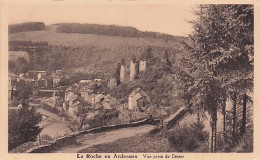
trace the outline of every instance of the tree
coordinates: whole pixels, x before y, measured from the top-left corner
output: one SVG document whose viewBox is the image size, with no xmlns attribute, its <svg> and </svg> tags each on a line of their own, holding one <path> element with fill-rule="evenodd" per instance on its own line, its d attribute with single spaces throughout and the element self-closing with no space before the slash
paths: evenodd
<svg viewBox="0 0 260 160">
<path fill-rule="evenodd" d="M 151 46 L 149 45 L 145 51 L 143 53 L 140 58 L 142 60 L 146 60 L 148 65 L 152 65 L 153 63 L 153 55 Z"/>
<path fill-rule="evenodd" d="M 15 74 L 16 70 L 16 67 L 14 62 L 10 61 L 8 63 L 8 68 L 9 72 L 14 72 Z"/>
<path fill-rule="evenodd" d="M 211 116 L 211 125 L 212 129 L 211 144 L 211 152 L 216 151 L 216 131 L 217 111 L 221 106 L 224 114 L 225 114 L 225 110 L 224 105 L 225 101 L 230 94 L 234 102 L 233 118 L 235 126 L 237 94 L 241 92 L 244 93 L 252 89 L 253 72 L 253 32 L 252 27 L 253 22 L 252 15 L 252 5 L 200 5 L 195 13 L 199 18 L 191 22 L 193 24 L 194 32 L 190 35 L 191 43 L 185 44 L 188 54 L 183 57 L 182 62 L 184 68 L 183 70 L 192 78 L 189 78 L 190 82 L 182 82 L 182 84 L 188 93 L 185 95 L 189 97 L 183 99 L 188 100 L 192 110 L 200 112 L 208 111 Z M 233 129 L 233 133 L 235 133 L 235 127 Z"/>
<path fill-rule="evenodd" d="M 18 94 L 17 99 L 22 101 L 22 105 L 25 106 L 25 100 L 28 99 L 30 94 L 32 94 L 32 90 L 31 90 L 30 86 L 27 85 L 24 80 L 20 80 L 18 83 L 16 89 L 17 87 L 17 90 Z"/>
<path fill-rule="evenodd" d="M 8 116 L 8 147 L 9 151 L 20 145 L 29 141 L 35 141 L 37 137 L 37 136 L 41 131 L 41 127 L 37 126 L 41 120 L 41 116 L 38 112 L 37 114 L 34 109 L 28 109 L 28 107 L 23 107 L 22 109 L 13 111 L 10 110 Z"/>
<path fill-rule="evenodd" d="M 117 84 L 121 83 L 120 82 L 120 73 L 121 67 L 121 63 L 118 63 L 115 71 L 115 77 L 117 81 Z M 122 59 L 122 61 L 123 61 L 123 60 Z"/>
<path fill-rule="evenodd" d="M 16 71 L 19 73 L 26 73 L 27 72 L 29 68 L 29 63 L 24 59 L 26 58 L 20 57 L 19 57 L 16 62 L 15 68 L 16 66 Z"/>
</svg>

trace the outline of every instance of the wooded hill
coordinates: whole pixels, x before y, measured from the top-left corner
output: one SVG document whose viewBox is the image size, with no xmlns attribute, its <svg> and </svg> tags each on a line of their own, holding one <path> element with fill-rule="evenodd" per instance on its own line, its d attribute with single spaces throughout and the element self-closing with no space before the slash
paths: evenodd
<svg viewBox="0 0 260 160">
<path fill-rule="evenodd" d="M 174 36 L 167 34 L 155 32 L 150 32 L 146 31 L 144 32 L 140 31 L 133 27 L 125 26 L 110 25 L 90 24 L 84 24 L 74 23 L 72 24 L 63 24 L 58 27 L 57 28 L 57 32 L 62 33 L 75 33 L 88 34 L 107 35 L 113 36 L 132 37 L 138 37 L 153 38 L 167 40 L 165 41 L 172 40 L 179 40 L 182 38 L 180 37 Z"/>
<path fill-rule="evenodd" d="M 102 72 L 106 74 L 106 77 L 112 76 L 115 72 L 115 70 L 117 65 L 123 57 L 127 63 L 129 63 L 134 54 L 138 60 L 141 54 L 146 50 L 149 45 L 152 49 L 152 52 L 155 58 L 161 58 L 167 49 L 169 53 L 169 58 L 172 63 L 178 63 L 179 55 L 183 53 L 184 49 L 181 43 L 186 37 L 179 37 L 171 36 L 173 40 L 166 40 L 150 37 L 129 37 L 105 35 L 89 34 L 67 33 L 63 33 L 57 32 L 59 29 L 71 25 L 65 24 L 57 24 L 55 25 L 47 26 L 45 30 L 37 31 L 32 31 L 9 34 L 9 50 L 22 51 L 27 51 L 31 57 L 30 70 L 48 70 L 63 69 L 68 72 L 71 68 L 80 71 L 87 72 L 91 71 L 96 72 Z M 110 30 L 104 29 L 104 34 Z M 123 33 L 122 28 L 119 33 Z M 123 35 L 128 35 L 128 31 Z M 104 26 L 105 29 L 110 27 Z"/>
</svg>

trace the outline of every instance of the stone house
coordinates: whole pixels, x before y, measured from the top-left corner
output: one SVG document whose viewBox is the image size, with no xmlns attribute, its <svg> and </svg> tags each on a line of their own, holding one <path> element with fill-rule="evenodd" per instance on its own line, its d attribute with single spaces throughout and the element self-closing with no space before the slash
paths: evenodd
<svg viewBox="0 0 260 160">
<path fill-rule="evenodd" d="M 108 85 L 107 85 L 110 90 L 111 90 L 117 86 L 117 80 L 114 78 L 113 78 L 109 80 Z"/>
<path fill-rule="evenodd" d="M 79 84 L 80 88 L 88 86 L 89 87 L 91 87 L 94 83 L 94 81 L 92 80 L 80 80 Z"/>
<path fill-rule="evenodd" d="M 53 87 L 55 87 L 59 86 L 59 82 L 61 81 L 61 77 L 57 76 L 54 76 L 53 79 Z"/>
<path fill-rule="evenodd" d="M 65 102 L 63 104 L 63 108 L 66 112 L 67 110 L 68 115 L 76 119 L 77 119 L 77 115 L 78 117 L 79 115 L 84 113 L 84 108 L 86 104 L 82 98 L 76 94 L 71 91 L 67 91 L 65 94 Z"/>
<path fill-rule="evenodd" d="M 94 84 L 98 85 L 96 86 L 101 86 L 102 84 L 102 79 L 94 79 Z"/>
<path fill-rule="evenodd" d="M 56 70 L 55 73 L 52 74 L 53 83 L 53 87 L 55 87 L 59 86 L 59 82 L 60 82 L 62 78 L 64 78 L 62 71 L 63 70 Z"/>
<path fill-rule="evenodd" d="M 150 101 L 150 97 L 142 90 L 141 89 L 139 86 L 138 88 L 134 89 L 130 94 L 128 98 L 128 108 L 129 110 L 138 111 L 144 111 L 147 106 L 147 105 Z"/>
</svg>

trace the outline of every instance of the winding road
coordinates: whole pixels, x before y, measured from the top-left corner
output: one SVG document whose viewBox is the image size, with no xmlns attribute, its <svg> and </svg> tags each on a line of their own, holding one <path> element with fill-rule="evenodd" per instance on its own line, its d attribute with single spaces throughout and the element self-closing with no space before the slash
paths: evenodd
<svg viewBox="0 0 260 160">
<path fill-rule="evenodd" d="M 105 132 L 99 133 L 92 133 L 77 137 L 76 142 L 75 144 L 72 144 L 68 146 L 64 146 L 64 147 L 53 151 L 53 153 L 78 153 L 85 149 L 86 149 L 95 145 L 107 143 L 116 141 L 116 140 L 125 138 L 132 137 L 139 134 L 143 134 L 147 133 L 155 128 L 155 126 L 151 125 L 141 125 L 143 126 L 132 127 L 119 129 Z"/>
</svg>

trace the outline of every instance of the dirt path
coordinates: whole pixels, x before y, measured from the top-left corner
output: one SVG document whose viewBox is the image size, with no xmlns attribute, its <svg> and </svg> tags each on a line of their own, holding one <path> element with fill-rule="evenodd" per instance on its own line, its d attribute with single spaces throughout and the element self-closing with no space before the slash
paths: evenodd
<svg viewBox="0 0 260 160">
<path fill-rule="evenodd" d="M 143 134 L 148 132 L 155 128 L 155 126 L 149 125 L 144 125 L 142 126 L 126 128 L 115 130 L 99 133 L 86 134 L 86 135 L 79 137 L 76 139 L 77 143 L 69 146 L 66 146 L 60 149 L 53 151 L 55 153 L 79 153 L 80 151 L 95 145 L 112 142 L 116 140 L 134 136 L 138 134 Z"/>
</svg>

